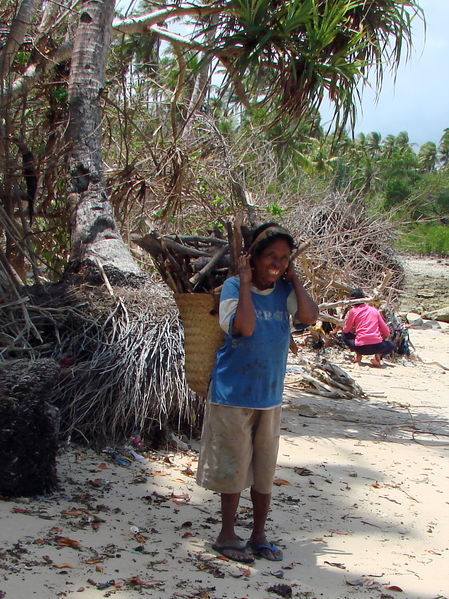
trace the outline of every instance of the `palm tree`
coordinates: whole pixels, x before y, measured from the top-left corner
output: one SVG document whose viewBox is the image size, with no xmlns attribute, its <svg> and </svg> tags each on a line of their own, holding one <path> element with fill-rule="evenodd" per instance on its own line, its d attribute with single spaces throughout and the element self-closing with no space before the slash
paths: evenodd
<svg viewBox="0 0 449 599">
<path fill-rule="evenodd" d="M 439 159 L 442 165 L 442 166 L 446 166 L 449 162 L 449 128 L 445 128 L 442 136 L 439 143 L 438 152 Z"/>
<path fill-rule="evenodd" d="M 66 136 L 69 146 L 69 162 L 71 182 L 71 191 L 68 196 L 71 209 L 71 224 L 72 242 L 70 262 L 76 269 L 85 262 L 97 262 L 130 274 L 139 275 L 140 271 L 123 242 L 115 222 L 111 205 L 108 198 L 104 181 L 101 148 L 101 121 L 100 94 L 104 85 L 106 56 L 109 49 L 111 25 L 113 15 L 115 0 L 103 0 L 103 2 L 88 1 L 84 4 L 76 33 L 68 89 L 69 119 Z"/>
<path fill-rule="evenodd" d="M 401 153 L 408 152 L 410 149 L 410 142 L 408 132 L 404 131 L 400 131 L 396 137 L 396 147 L 399 151 Z"/>
<path fill-rule="evenodd" d="M 435 169 L 437 161 L 437 148 L 435 142 L 427 142 L 421 146 L 418 155 L 418 160 L 423 169 L 427 171 L 432 171 Z"/>
<path fill-rule="evenodd" d="M 374 131 L 369 133 L 366 140 L 367 150 L 371 157 L 374 158 L 378 156 L 380 152 L 382 138 L 379 132 Z"/>
<path fill-rule="evenodd" d="M 396 146 L 396 138 L 394 135 L 390 134 L 386 136 L 386 137 L 382 143 L 381 147 L 382 155 L 383 158 L 390 158 L 395 150 Z"/>
</svg>

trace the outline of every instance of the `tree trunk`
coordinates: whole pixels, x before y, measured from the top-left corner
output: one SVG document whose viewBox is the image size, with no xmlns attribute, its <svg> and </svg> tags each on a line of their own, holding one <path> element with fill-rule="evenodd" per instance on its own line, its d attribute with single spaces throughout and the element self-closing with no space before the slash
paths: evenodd
<svg viewBox="0 0 449 599">
<path fill-rule="evenodd" d="M 38 7 L 41 3 L 41 0 L 23 0 L 12 24 L 6 42 L 0 52 L 0 81 L 4 83 L 10 73 L 10 69 L 16 54 L 24 40 L 29 27 Z"/>
<path fill-rule="evenodd" d="M 110 46 L 111 28 L 115 0 L 87 0 L 84 4 L 75 38 L 69 83 L 69 125 L 67 131 L 71 185 L 69 196 L 72 243 L 69 270 L 78 270 L 80 265 L 100 262 L 111 271 L 117 270 L 121 273 L 138 275 L 142 273 L 135 263 L 117 228 L 112 209 L 107 193 L 104 180 L 101 147 L 101 125 L 102 115 L 100 103 L 101 94 L 104 84 L 106 57 Z"/>
<path fill-rule="evenodd" d="M 12 154 L 10 141 L 14 136 L 12 128 L 12 110 L 8 100 L 11 86 L 15 73 L 12 67 L 16 55 L 24 41 L 36 12 L 40 6 L 42 0 L 22 0 L 14 18 L 4 44 L 0 51 L 0 170 L 3 176 L 0 185 L 0 195 L 5 212 L 2 218 L 10 221 L 10 229 L 3 223 L 5 239 L 5 250 L 6 256 L 12 267 L 25 282 L 27 268 L 23 251 L 15 235 L 10 232 L 15 230 L 15 213 L 20 207 L 21 197 L 17 182 L 17 175 L 21 170 Z M 0 226 L 0 232 L 4 233 L 2 226 Z"/>
<path fill-rule="evenodd" d="M 200 70 L 195 79 L 194 85 L 188 102 L 187 119 L 183 133 L 183 137 L 189 137 L 194 119 L 195 112 L 202 112 L 203 107 L 202 105 L 203 101 L 210 89 L 211 83 L 211 56 L 203 58 Z M 218 15 L 212 15 L 210 18 L 210 25 L 204 36 L 204 43 L 207 45 L 211 44 L 216 32 L 218 20 Z"/>
</svg>

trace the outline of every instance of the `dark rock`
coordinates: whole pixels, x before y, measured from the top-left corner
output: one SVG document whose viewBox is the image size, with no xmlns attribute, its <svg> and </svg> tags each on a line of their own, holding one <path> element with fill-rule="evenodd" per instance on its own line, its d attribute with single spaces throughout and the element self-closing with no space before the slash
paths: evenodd
<svg viewBox="0 0 449 599">
<path fill-rule="evenodd" d="M 24 360 L 12 360 L 0 363 L 0 494 L 7 497 L 29 496 L 51 492 L 57 485 L 56 463 L 56 455 L 58 447 L 58 410 L 46 401 L 49 392 L 58 378 L 60 371 L 59 365 L 54 360 L 42 359 L 34 361 Z"/>
</svg>

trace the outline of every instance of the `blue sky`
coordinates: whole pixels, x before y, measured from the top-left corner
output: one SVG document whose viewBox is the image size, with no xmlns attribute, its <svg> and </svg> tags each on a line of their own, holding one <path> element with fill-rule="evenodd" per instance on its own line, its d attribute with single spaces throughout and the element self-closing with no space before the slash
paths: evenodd
<svg viewBox="0 0 449 599">
<path fill-rule="evenodd" d="M 433 141 L 438 144 L 444 128 L 449 127 L 449 71 L 448 67 L 449 55 L 449 0 L 421 0 L 420 4 L 424 10 L 426 21 L 426 32 L 421 21 L 417 20 L 414 29 L 414 48 L 408 62 L 403 62 L 398 71 L 395 83 L 389 71 L 385 73 L 384 83 L 377 104 L 373 92 L 369 89 L 364 90 L 362 101 L 362 109 L 359 113 L 354 133 L 377 131 L 384 137 L 389 134 L 397 135 L 400 131 L 407 131 L 411 142 L 420 145 L 428 141 Z"/>
</svg>

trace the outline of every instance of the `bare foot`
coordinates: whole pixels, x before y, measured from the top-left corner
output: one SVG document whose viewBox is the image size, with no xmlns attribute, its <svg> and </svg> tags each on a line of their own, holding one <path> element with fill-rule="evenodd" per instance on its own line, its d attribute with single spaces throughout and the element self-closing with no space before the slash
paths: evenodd
<svg viewBox="0 0 449 599">
<path fill-rule="evenodd" d="M 374 358 L 370 360 L 372 366 L 377 368 L 381 367 L 381 361 Z"/>
</svg>

